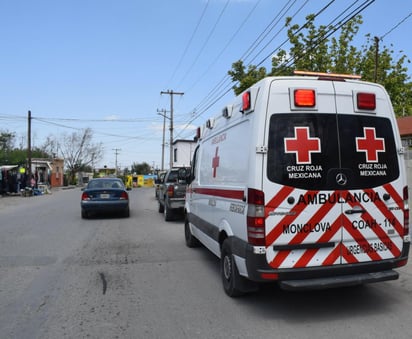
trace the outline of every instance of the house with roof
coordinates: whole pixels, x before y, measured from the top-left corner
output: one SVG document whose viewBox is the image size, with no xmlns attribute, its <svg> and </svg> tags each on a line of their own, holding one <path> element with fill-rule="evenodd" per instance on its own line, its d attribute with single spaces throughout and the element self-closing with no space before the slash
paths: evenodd
<svg viewBox="0 0 412 339">
<path fill-rule="evenodd" d="M 412 145 L 412 116 L 405 116 L 407 117 L 402 117 L 397 119 L 397 122 L 399 131 L 402 141 L 404 147 L 411 147 Z"/>
<path fill-rule="evenodd" d="M 405 117 L 401 117 L 397 119 L 398 128 L 402 142 L 402 144 L 405 148 L 405 162 L 409 191 L 410 202 L 412 202 L 412 191 L 411 193 L 412 187 L 412 116 L 407 116 Z"/>
</svg>

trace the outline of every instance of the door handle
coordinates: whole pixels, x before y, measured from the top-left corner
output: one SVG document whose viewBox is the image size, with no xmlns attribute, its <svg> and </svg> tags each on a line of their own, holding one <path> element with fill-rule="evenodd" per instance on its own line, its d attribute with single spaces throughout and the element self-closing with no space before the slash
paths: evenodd
<svg viewBox="0 0 412 339">
<path fill-rule="evenodd" d="M 346 209 L 345 214 L 349 214 L 364 213 L 366 212 L 366 210 L 361 208 L 355 208 L 353 209 L 347 210 Z"/>
</svg>

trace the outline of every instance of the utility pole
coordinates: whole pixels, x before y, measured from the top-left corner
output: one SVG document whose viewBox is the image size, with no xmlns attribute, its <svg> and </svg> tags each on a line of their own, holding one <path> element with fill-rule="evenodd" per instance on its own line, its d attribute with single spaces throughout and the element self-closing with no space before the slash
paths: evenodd
<svg viewBox="0 0 412 339">
<path fill-rule="evenodd" d="M 170 146 L 169 144 L 170 150 L 170 160 L 169 158 L 170 168 L 174 167 L 173 166 L 173 96 L 176 95 L 184 95 L 184 93 L 182 92 L 174 92 L 173 90 L 169 90 L 165 92 L 163 91 L 161 91 L 160 95 L 166 94 L 170 95 L 170 142 Z"/>
<path fill-rule="evenodd" d="M 374 77 L 374 81 L 376 84 L 378 76 L 378 72 L 379 54 L 379 37 L 374 36 L 375 44 L 375 62 Z"/>
<path fill-rule="evenodd" d="M 31 142 L 31 122 L 32 118 L 31 116 L 31 112 L 29 109 L 28 114 L 28 146 L 27 150 L 28 166 L 28 178 L 26 178 L 27 182 L 26 181 L 25 185 L 30 186 L 31 182 L 32 170 L 32 161 Z"/>
<path fill-rule="evenodd" d="M 162 147 L 162 156 L 161 169 L 163 172 L 164 168 L 164 158 L 165 140 L 165 128 L 166 118 L 170 120 L 170 118 L 166 116 L 167 111 L 164 109 L 161 110 L 157 109 L 157 111 L 159 115 L 163 116 L 163 130 Z"/>
<path fill-rule="evenodd" d="M 111 150 L 115 151 L 115 174 L 117 177 L 117 172 L 118 168 L 117 163 L 117 157 L 119 153 L 120 150 L 121 152 L 121 149 L 116 148 Z"/>
</svg>

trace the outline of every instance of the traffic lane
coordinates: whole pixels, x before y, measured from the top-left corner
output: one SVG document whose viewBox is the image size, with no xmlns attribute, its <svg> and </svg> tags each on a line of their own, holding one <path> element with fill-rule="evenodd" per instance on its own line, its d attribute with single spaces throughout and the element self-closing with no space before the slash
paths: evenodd
<svg viewBox="0 0 412 339">
<path fill-rule="evenodd" d="M 54 325 L 65 329 L 68 337 L 85 334 L 101 338 L 111 338 L 117 335 L 126 337 L 169 338 L 246 338 L 267 337 L 292 338 L 410 338 L 412 334 L 410 327 L 410 288 L 400 287 L 393 283 L 385 283 L 361 287 L 303 293 L 282 292 L 275 286 L 266 286 L 260 292 L 236 299 L 228 298 L 222 290 L 219 273 L 219 261 L 203 248 L 199 248 L 190 257 L 166 261 L 144 261 L 132 264 L 94 266 L 91 270 L 86 267 L 80 270 L 73 268 L 70 280 L 65 283 L 72 287 L 64 290 L 63 299 L 65 304 L 57 302 L 62 308 L 53 310 L 53 314 L 61 315 L 52 321 Z M 52 338 L 63 333 L 50 331 L 44 338 Z M 84 292 L 74 299 L 71 289 Z M 100 275 L 105 275 L 106 287 Z"/>
<path fill-rule="evenodd" d="M 101 225 L 109 226 L 116 223 L 126 223 L 126 218 L 118 218 L 114 215 L 102 218 L 97 218 L 89 223 L 85 223 L 80 216 L 80 189 L 55 191 L 54 194 L 27 198 L 17 197 L 6 197 L 2 202 L 8 207 L 0 209 L 0 220 L 7 221 L 0 224 L 0 327 L 5 337 L 36 338 L 39 331 L 43 330 L 42 325 L 48 318 L 54 301 L 58 296 L 60 290 L 65 288 L 66 276 L 66 267 L 64 263 L 66 259 L 79 251 L 94 239 L 98 230 Z"/>
<path fill-rule="evenodd" d="M 100 225 L 95 237 L 76 255 L 66 259 L 66 284 L 61 297 L 65 304 L 57 301 L 43 338 L 51 338 L 64 334 L 69 337 L 83 334 L 108 338 L 118 335 L 127 337 L 182 338 L 241 338 L 272 337 L 274 333 L 281 338 L 304 338 L 308 337 L 327 338 L 409 338 L 412 333 L 404 324 L 409 324 L 410 295 L 410 266 L 402 270 L 401 280 L 360 287 L 311 292 L 287 292 L 279 290 L 275 285 L 264 286 L 259 292 L 236 299 L 228 298 L 224 293 L 220 282 L 219 260 L 204 248 L 190 249 L 184 246 L 183 225 L 180 221 L 164 222 L 162 214 L 157 213 L 155 200 L 146 196 L 147 190 L 135 190 L 141 200 L 132 214 L 132 223 L 126 226 L 112 227 Z"/>
</svg>

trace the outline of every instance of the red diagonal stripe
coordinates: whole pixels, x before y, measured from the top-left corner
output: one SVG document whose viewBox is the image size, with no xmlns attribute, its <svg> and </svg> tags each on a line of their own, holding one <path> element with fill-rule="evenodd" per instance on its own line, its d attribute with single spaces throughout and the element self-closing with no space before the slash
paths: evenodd
<svg viewBox="0 0 412 339">
<path fill-rule="evenodd" d="M 322 266 L 329 266 L 333 265 L 336 261 L 341 255 L 341 243 L 339 243 L 327 257 L 322 263 Z"/>
<path fill-rule="evenodd" d="M 404 206 L 403 197 L 400 195 L 398 193 L 391 184 L 386 184 L 382 186 L 384 187 L 384 188 L 389 194 L 401 210 L 404 210 Z"/>
<path fill-rule="evenodd" d="M 341 254 L 344 259 L 349 263 L 356 263 L 360 261 L 351 253 L 350 252 L 344 244 L 341 244 Z"/>
<path fill-rule="evenodd" d="M 394 228 L 399 235 L 403 237 L 403 227 L 401 223 L 389 209 L 387 205 L 381 200 L 379 199 L 374 202 L 375 205 L 378 209 L 385 217 L 388 220 L 395 220 Z M 370 192 L 373 190 L 365 190 L 365 192 Z M 403 217 L 403 212 L 402 215 Z"/>
<path fill-rule="evenodd" d="M 284 200 L 293 192 L 294 188 L 289 186 L 283 186 L 275 196 L 266 204 L 265 209 L 265 217 L 267 218 L 269 212 L 279 207 Z"/>
<path fill-rule="evenodd" d="M 335 205 L 335 204 L 330 203 L 326 203 L 321 206 L 321 207 L 313 216 L 310 220 L 309 218 L 308 224 L 313 225 L 314 225 L 320 222 L 326 215 Z M 297 233 L 294 237 L 289 243 L 290 244 L 301 244 L 304 240 L 309 234 L 310 233 L 305 233 L 301 232 L 303 233 Z M 333 193 L 336 194 L 336 192 Z M 319 242 L 321 241 L 316 241 Z"/>
<path fill-rule="evenodd" d="M 267 235 L 266 238 L 266 245 L 268 246 L 272 245 L 275 240 L 282 234 L 283 230 L 283 225 L 288 225 L 292 223 L 301 213 L 301 212 L 308 206 L 302 203 L 301 204 L 297 203 L 290 211 L 291 213 L 283 218 L 281 220 Z M 308 195 L 313 194 L 317 194 L 318 191 L 308 191 L 305 195 L 305 199 Z"/>
<path fill-rule="evenodd" d="M 362 219 L 371 225 L 374 224 L 375 226 L 370 228 L 375 234 L 379 240 L 383 242 L 387 242 L 389 241 L 392 245 L 390 250 L 395 257 L 397 257 L 400 255 L 400 251 L 397 247 L 388 236 L 386 232 L 372 216 L 367 212 L 362 213 Z M 369 243 L 359 230 L 352 227 L 352 223 L 348 219 L 349 225 L 344 222 L 344 227 L 353 238 L 359 245 Z M 376 252 L 366 253 L 373 260 L 382 260 L 381 256 Z M 348 202 L 351 207 L 357 206 L 361 206 L 362 209 L 366 210 L 360 203 Z"/>
<path fill-rule="evenodd" d="M 317 242 L 318 243 L 325 243 L 329 241 L 339 230 L 340 232 L 341 226 L 340 228 L 341 220 L 340 222 L 341 215 L 339 215 L 339 216 L 331 226 L 331 231 L 327 232 L 324 232 Z M 312 249 L 305 251 L 305 252 L 302 256 L 296 263 L 293 267 L 306 267 L 306 266 L 319 250 L 320 249 Z M 332 252 L 336 250 L 334 249 L 333 248 Z"/>
<path fill-rule="evenodd" d="M 352 237 L 355 242 L 357 242 L 361 247 L 363 244 L 367 244 L 369 243 L 359 230 L 352 227 L 352 223 L 345 215 L 344 218 L 343 226 Z M 374 261 L 382 260 L 381 256 L 376 252 L 371 252 L 369 253 L 364 253 L 366 254 Z"/>
</svg>

